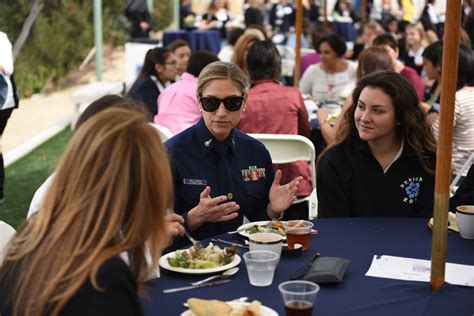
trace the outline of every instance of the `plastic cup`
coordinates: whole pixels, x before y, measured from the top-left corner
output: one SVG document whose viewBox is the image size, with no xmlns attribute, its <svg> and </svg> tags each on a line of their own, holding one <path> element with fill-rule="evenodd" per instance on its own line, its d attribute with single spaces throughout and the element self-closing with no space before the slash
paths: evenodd
<svg viewBox="0 0 474 316">
<path fill-rule="evenodd" d="M 282 222 L 285 230 L 288 246 L 289 249 L 294 249 L 296 244 L 301 244 L 302 248 L 302 251 L 306 251 L 308 248 L 309 239 L 313 225 L 313 223 L 309 221 L 301 220 L 289 220 L 291 221 Z"/>
<path fill-rule="evenodd" d="M 249 236 L 249 247 L 250 251 L 264 250 L 271 251 L 277 253 L 278 257 L 280 258 L 282 250 L 282 236 L 278 234 L 274 233 L 267 233 L 254 233 Z"/>
<path fill-rule="evenodd" d="M 279 260 L 279 256 L 275 252 L 263 250 L 258 250 L 254 251 L 249 251 L 243 255 L 246 265 L 250 284 L 254 286 L 262 287 L 271 285 L 273 280 L 274 273 Z"/>
<path fill-rule="evenodd" d="M 458 224 L 460 234 L 462 238 L 470 239 L 474 239 L 474 205 L 463 205 L 457 207 L 456 217 Z"/>
<path fill-rule="evenodd" d="M 302 281 L 296 280 L 294 281 L 289 281 L 281 283 L 278 287 L 282 296 L 285 308 L 286 316 L 311 316 L 315 300 L 320 288 L 318 284 L 308 281 Z"/>
</svg>

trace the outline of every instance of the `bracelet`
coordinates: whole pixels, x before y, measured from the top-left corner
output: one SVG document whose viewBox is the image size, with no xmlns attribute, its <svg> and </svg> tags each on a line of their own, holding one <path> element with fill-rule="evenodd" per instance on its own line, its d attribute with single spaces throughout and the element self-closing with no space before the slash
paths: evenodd
<svg viewBox="0 0 474 316">
<path fill-rule="evenodd" d="M 283 212 L 279 213 L 278 216 L 279 217 L 274 217 L 270 215 L 272 214 L 270 213 L 275 214 L 277 213 L 270 210 L 270 202 L 267 206 L 267 215 L 272 219 L 278 220 L 282 219 L 283 215 Z"/>
</svg>

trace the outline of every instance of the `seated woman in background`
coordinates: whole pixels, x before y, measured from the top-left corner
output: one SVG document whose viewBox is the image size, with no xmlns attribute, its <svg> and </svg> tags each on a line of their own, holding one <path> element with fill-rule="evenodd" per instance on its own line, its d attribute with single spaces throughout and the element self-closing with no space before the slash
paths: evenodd
<svg viewBox="0 0 474 316">
<path fill-rule="evenodd" d="M 10 243 L 0 273 L 0 314 L 5 315 L 143 315 L 142 307 L 137 292 L 148 274 L 155 269 L 162 250 L 169 242 L 165 217 L 172 193 L 171 174 L 166 153 L 158 135 L 142 114 L 132 110 L 121 108 L 114 108 L 103 111 L 87 121 L 74 133 L 56 170 L 56 174 L 39 212 L 22 225 Z M 128 252 L 130 260 L 129 266 L 118 256 L 123 252 Z M 146 258 L 149 254 L 151 258 L 149 265 Z"/>
<path fill-rule="evenodd" d="M 453 174 L 459 174 L 464 164 L 474 150 L 474 52 L 468 47 L 462 44 L 459 47 L 457 79 L 454 109 L 452 155 L 451 161 Z M 442 69 L 441 65 L 443 48 L 443 42 L 437 42 L 427 47 L 424 54 L 425 62 L 425 69 L 428 75 L 436 80 L 436 89 L 433 98 L 439 99 L 439 95 L 441 92 L 441 75 Z M 432 123 L 433 131 L 436 139 L 438 139 L 440 124 L 436 106 L 423 105 L 428 114 L 427 121 Z"/>
<path fill-rule="evenodd" d="M 370 21 L 365 23 L 362 28 L 363 32 L 358 40 L 354 45 L 353 50 L 348 52 L 346 55 L 346 57 L 352 60 L 357 60 L 360 54 L 363 50 L 368 48 L 372 45 L 373 41 L 376 37 L 384 32 L 384 31 L 381 25 L 375 21 Z"/>
<path fill-rule="evenodd" d="M 177 60 L 169 48 L 158 47 L 149 50 L 146 54 L 142 68 L 139 74 L 128 93 L 129 97 L 135 100 L 143 101 L 147 107 L 152 116 L 157 115 L 157 101 L 158 97 L 165 87 L 174 81 L 177 75 Z"/>
<path fill-rule="evenodd" d="M 228 2 L 224 0 L 211 0 L 207 9 L 207 12 L 202 15 L 202 21 L 198 28 L 203 29 L 215 29 L 220 31 L 220 35 L 223 40 L 227 37 L 226 30 L 226 23 L 230 21 L 230 18 L 228 10 Z"/>
<path fill-rule="evenodd" d="M 197 78 L 204 67 L 213 62 L 218 61 L 217 56 L 210 52 L 206 51 L 197 51 L 192 54 L 188 64 L 187 71 L 183 73 L 181 79 L 167 87 L 160 95 L 158 99 L 158 113 L 154 118 L 154 122 L 169 129 L 172 134 L 176 134 L 195 124 L 202 116 L 196 95 L 197 82 Z"/>
<path fill-rule="evenodd" d="M 406 66 L 413 68 L 420 76 L 423 69 L 423 51 L 430 43 L 426 35 L 425 31 L 420 23 L 406 25 L 405 29 L 406 37 L 406 51 L 403 56 L 401 56 Z"/>
<path fill-rule="evenodd" d="M 389 70 L 394 71 L 392 60 L 390 56 L 386 50 L 380 47 L 375 46 L 364 50 L 359 56 L 357 71 L 357 79 L 359 80 L 363 77 L 372 73 L 383 70 Z M 317 112 L 317 116 L 320 133 L 326 145 L 330 145 L 335 142 L 336 134 L 346 111 L 350 108 L 352 101 L 351 97 L 348 97 L 345 101 L 340 115 L 339 115 L 334 122 L 330 122 L 327 110 L 323 107 L 319 108 Z"/>
<path fill-rule="evenodd" d="M 171 138 L 166 142 L 173 170 L 175 194 L 175 211 L 186 218 L 186 224 L 196 239 L 201 239 L 235 230 L 242 224 L 244 215 L 251 221 L 264 220 L 269 218 L 280 218 L 288 207 L 292 205 L 302 177 L 298 177 L 285 185 L 280 185 L 282 174 L 279 170 L 274 174 L 270 156 L 263 144 L 236 129 L 245 106 L 248 83 L 245 75 L 236 64 L 222 62 L 215 62 L 203 68 L 198 79 L 197 94 L 203 117 L 198 123 Z M 174 246 L 179 246 L 178 242 Z"/>
<path fill-rule="evenodd" d="M 346 49 L 346 45 L 344 39 L 338 35 L 334 34 L 329 34 L 321 37 L 316 46 L 318 52 L 320 56 L 320 63 L 309 66 L 302 77 L 300 83 L 300 89 L 302 94 L 311 94 L 318 102 L 333 101 L 339 101 L 349 96 L 355 85 L 357 64 L 351 61 L 343 59 Z"/>
<path fill-rule="evenodd" d="M 409 82 L 400 75 L 392 71 L 381 71 L 362 78 L 358 83 L 352 95 L 352 105 L 345 114 L 336 138 L 336 143 L 330 147 L 321 155 L 317 168 L 318 213 L 320 217 L 378 216 L 383 217 L 430 217 L 432 213 L 434 191 L 435 141 L 429 126 L 426 122 L 415 91 Z"/>
<path fill-rule="evenodd" d="M 186 70 L 190 57 L 192 53 L 191 47 L 187 41 L 181 39 L 177 39 L 169 43 L 167 46 L 171 51 L 174 55 L 176 59 L 176 65 L 177 75 L 176 79 L 179 79 Z"/>
<path fill-rule="evenodd" d="M 238 128 L 242 131 L 248 133 L 287 134 L 300 135 L 309 137 L 311 130 L 308 118 L 308 114 L 299 90 L 298 88 L 284 86 L 278 82 L 281 75 L 281 57 L 276 46 L 269 40 L 256 42 L 250 47 L 247 57 L 247 64 L 251 82 L 246 104 L 246 111 L 242 113 L 241 119 Z M 275 169 L 280 169 L 283 175 L 281 181 L 284 185 L 298 176 L 303 176 L 297 195 L 303 197 L 310 195 L 312 191 L 310 170 L 308 162 L 301 161 L 290 164 L 275 165 Z M 299 213 L 296 206 L 292 206 L 287 212 L 285 218 L 293 217 L 307 218 L 308 211 L 307 207 Z"/>
</svg>

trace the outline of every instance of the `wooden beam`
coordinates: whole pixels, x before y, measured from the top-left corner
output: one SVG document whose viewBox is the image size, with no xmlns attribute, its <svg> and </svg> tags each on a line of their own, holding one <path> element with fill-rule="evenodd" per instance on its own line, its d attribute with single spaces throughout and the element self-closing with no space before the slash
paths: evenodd
<svg viewBox="0 0 474 316">
<path fill-rule="evenodd" d="M 451 165 L 454 111 L 454 102 L 456 90 L 460 32 L 460 23 L 461 1 L 448 1 L 446 18 L 444 31 L 441 88 L 441 105 L 439 121 L 439 135 L 437 151 L 435 192 L 434 205 L 434 220 L 432 246 L 431 271 L 431 285 L 433 292 L 439 289 L 444 285 L 445 279 L 445 272 L 447 241 L 448 213 L 449 203 L 449 186 L 451 179 Z"/>
<path fill-rule="evenodd" d="M 301 51 L 301 39 L 303 19 L 303 13 L 302 0 L 297 0 L 296 25 L 295 30 L 296 40 L 295 55 L 294 78 L 293 83 L 295 87 L 299 87 L 300 73 Z"/>
</svg>

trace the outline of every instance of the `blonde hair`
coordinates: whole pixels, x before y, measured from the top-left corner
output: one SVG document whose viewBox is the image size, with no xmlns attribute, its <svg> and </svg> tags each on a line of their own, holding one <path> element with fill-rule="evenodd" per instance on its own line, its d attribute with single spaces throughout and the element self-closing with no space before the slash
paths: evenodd
<svg viewBox="0 0 474 316">
<path fill-rule="evenodd" d="M 226 62 L 218 61 L 210 64 L 205 67 L 201 72 L 198 78 L 197 92 L 198 96 L 202 96 L 205 89 L 212 81 L 217 80 L 223 80 L 228 79 L 233 81 L 236 87 L 240 89 L 243 95 L 245 95 L 247 91 L 249 83 L 247 77 L 240 68 L 236 65 L 232 63 Z"/>
<path fill-rule="evenodd" d="M 420 36 L 420 43 L 423 48 L 426 48 L 429 44 L 430 42 L 424 29 L 422 24 L 420 23 L 411 23 L 413 24 L 408 24 L 405 29 L 405 31 L 406 33 L 408 29 L 411 28 L 417 31 Z M 406 49 L 408 50 L 412 48 L 408 43 L 408 41 L 406 41 Z"/>
<path fill-rule="evenodd" d="M 166 152 L 157 133 L 140 112 L 124 108 L 111 108 L 95 115 L 84 123 L 73 135 L 57 168 L 53 182 L 37 215 L 25 222 L 11 242 L 0 275 L 0 283 L 12 284 L 7 302 L 12 305 L 13 315 L 37 315 L 48 314 L 57 315 L 88 279 L 98 291 L 97 272 L 105 262 L 123 252 L 128 252 L 130 260 L 130 270 L 135 280 L 141 285 L 145 277 L 156 265 L 162 250 L 167 242 L 164 217 L 172 199 L 172 177 Z M 152 258 L 150 267 L 145 260 L 145 244 L 146 240 Z"/>
<path fill-rule="evenodd" d="M 234 46 L 232 58 L 231 62 L 237 65 L 246 73 L 247 69 L 246 58 L 248 50 L 253 43 L 260 41 L 265 39 L 264 35 L 259 31 L 258 32 L 246 30 L 242 37 L 241 35 Z"/>
</svg>

